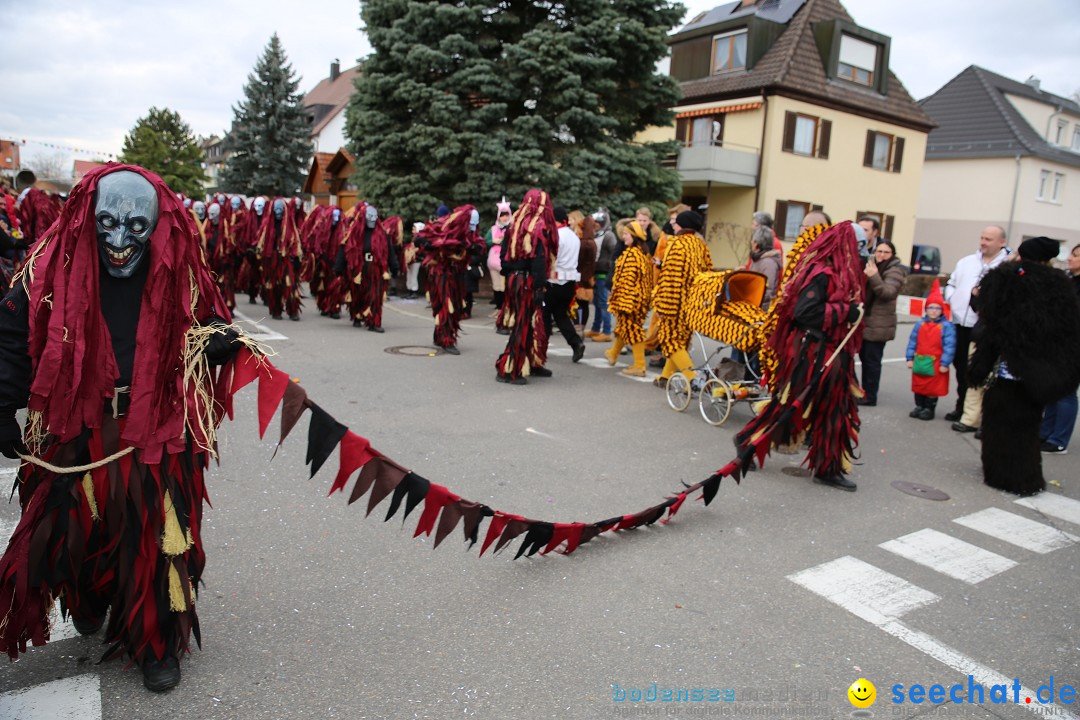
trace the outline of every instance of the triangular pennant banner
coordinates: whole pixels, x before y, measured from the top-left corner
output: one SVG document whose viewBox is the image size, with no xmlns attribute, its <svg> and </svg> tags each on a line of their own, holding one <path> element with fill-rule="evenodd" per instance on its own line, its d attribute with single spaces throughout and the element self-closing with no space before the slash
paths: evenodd
<svg viewBox="0 0 1080 720">
<path fill-rule="evenodd" d="M 503 513 L 496 512 L 493 517 L 489 525 L 487 533 L 480 552 L 481 557 L 491 544 L 501 533 L 507 524 L 513 517 Z"/>
<path fill-rule="evenodd" d="M 402 479 L 394 489 L 392 500 L 384 521 L 388 521 L 397 512 L 403 499 L 407 500 L 403 517 L 403 522 L 414 508 L 424 499 L 431 485 L 430 481 L 410 471 Z"/>
<path fill-rule="evenodd" d="M 554 527 L 552 523 L 544 522 L 534 522 L 529 525 L 524 539 L 515 556 L 515 560 L 523 555 L 529 557 L 533 556 L 550 542 L 553 534 Z"/>
<path fill-rule="evenodd" d="M 288 436 L 307 407 L 308 403 L 306 391 L 298 384 L 290 382 L 286 387 L 282 404 L 280 437 L 278 445 L 280 446 Z"/>
<path fill-rule="evenodd" d="M 461 499 L 441 485 L 431 484 L 425 498 L 425 506 L 413 536 L 416 537 L 422 534 L 430 535 L 440 511 L 449 504 Z M 446 531 L 443 536 L 453 529 L 453 524 Z M 459 512 L 456 518 L 461 518 Z M 455 525 L 458 520 L 454 520 Z M 437 537 L 436 546 L 439 539 Z"/>
<path fill-rule="evenodd" d="M 395 490 L 402 480 L 409 472 L 395 463 L 383 461 L 377 468 L 366 514 L 370 515 L 373 509 L 388 495 Z"/>
<path fill-rule="evenodd" d="M 339 469 L 328 494 L 343 490 L 353 472 L 365 465 L 374 458 L 370 450 L 370 442 L 365 438 L 358 436 L 350 430 L 346 432 L 341 441 L 339 454 L 340 460 Z"/>
<path fill-rule="evenodd" d="M 270 373 L 260 375 L 258 389 L 258 403 L 259 437 L 263 437 L 268 426 L 281 401 L 290 382 L 289 375 L 270 365 Z"/>
<path fill-rule="evenodd" d="M 507 524 L 500 536 L 493 549 L 493 553 L 497 553 L 504 547 L 528 529 L 532 521 L 519 517 L 513 517 Z"/>
<path fill-rule="evenodd" d="M 338 445 L 348 430 L 346 426 L 338 422 L 318 405 L 311 403 L 311 418 L 309 426 L 307 451 L 305 460 L 305 464 L 311 464 L 310 478 L 315 475 Z"/>
</svg>

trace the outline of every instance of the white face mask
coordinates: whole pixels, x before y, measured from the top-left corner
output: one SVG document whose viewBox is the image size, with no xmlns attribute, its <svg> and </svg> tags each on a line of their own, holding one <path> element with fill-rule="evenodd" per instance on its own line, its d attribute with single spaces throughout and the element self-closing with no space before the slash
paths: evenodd
<svg viewBox="0 0 1080 720">
<path fill-rule="evenodd" d="M 475 232 L 479 224 L 480 218 L 478 211 L 474 209 L 471 212 L 469 226 L 469 231 Z"/>
<path fill-rule="evenodd" d="M 368 228 L 374 227 L 378 217 L 378 210 L 372 206 L 368 205 L 365 209 L 365 220 Z"/>
<path fill-rule="evenodd" d="M 262 215 L 265 209 L 267 202 L 265 197 L 260 196 L 256 198 L 253 202 L 253 209 L 257 215 Z"/>
</svg>

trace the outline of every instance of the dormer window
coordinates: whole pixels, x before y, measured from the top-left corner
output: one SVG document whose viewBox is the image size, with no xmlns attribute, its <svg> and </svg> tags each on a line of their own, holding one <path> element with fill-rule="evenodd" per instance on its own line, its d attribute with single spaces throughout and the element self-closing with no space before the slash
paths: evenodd
<svg viewBox="0 0 1080 720">
<path fill-rule="evenodd" d="M 747 29 L 743 28 L 735 31 L 714 36 L 713 41 L 712 62 L 713 74 L 721 74 L 746 68 Z"/>
<path fill-rule="evenodd" d="M 862 85 L 870 87 L 874 86 L 874 73 L 877 66 L 879 49 L 877 45 L 856 38 L 850 35 L 843 34 L 841 38 L 839 60 L 837 70 L 837 77 Z"/>
</svg>

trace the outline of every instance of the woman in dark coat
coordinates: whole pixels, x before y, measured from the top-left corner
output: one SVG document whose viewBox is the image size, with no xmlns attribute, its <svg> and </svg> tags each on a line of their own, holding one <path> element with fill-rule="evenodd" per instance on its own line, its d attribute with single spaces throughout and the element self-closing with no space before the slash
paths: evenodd
<svg viewBox="0 0 1080 720">
<path fill-rule="evenodd" d="M 865 266 L 866 283 L 863 341 L 860 356 L 862 363 L 862 387 L 866 396 L 859 401 L 859 405 L 876 406 L 880 382 L 882 357 L 886 343 L 895 338 L 897 325 L 896 299 L 907 276 L 907 271 L 896 256 L 895 248 L 890 241 L 881 241 L 874 250 L 873 257 Z"/>
<path fill-rule="evenodd" d="M 976 327 L 976 350 L 971 359 L 969 376 L 974 384 L 987 386 L 983 401 L 982 458 L 985 484 L 1020 495 L 1033 495 L 1045 489 L 1041 463 L 1039 432 L 1043 406 L 1076 391 L 1080 379 L 1080 309 L 1075 291 L 1063 273 L 1047 265 L 1058 254 L 1059 246 L 1055 240 L 1041 237 L 1024 241 L 1019 248 L 1019 261 L 1005 262 L 989 272 L 978 287 L 977 303 L 980 320 Z"/>
</svg>

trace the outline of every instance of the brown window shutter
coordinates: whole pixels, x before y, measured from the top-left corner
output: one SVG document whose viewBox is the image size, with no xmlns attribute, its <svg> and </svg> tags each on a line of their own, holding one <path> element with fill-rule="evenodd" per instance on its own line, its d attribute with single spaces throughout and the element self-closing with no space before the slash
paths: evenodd
<svg viewBox="0 0 1080 720">
<path fill-rule="evenodd" d="M 890 215 L 886 215 L 884 219 L 882 236 L 886 239 L 891 240 L 893 236 L 893 230 L 894 216 Z"/>
<path fill-rule="evenodd" d="M 796 118 L 797 117 L 795 113 L 789 111 L 785 113 L 785 120 L 782 147 L 782 151 L 793 152 L 794 146 Z"/>
<path fill-rule="evenodd" d="M 823 206 L 821 205 L 811 205 L 811 212 L 823 212 Z"/>
<path fill-rule="evenodd" d="M 682 118 L 676 121 L 676 138 L 682 145 L 686 145 L 688 125 L 688 118 Z"/>
<path fill-rule="evenodd" d="M 774 227 L 779 237 L 785 237 L 786 233 L 786 226 L 787 204 L 782 201 L 777 201 L 774 216 Z"/>
<path fill-rule="evenodd" d="M 867 131 L 867 136 L 864 154 L 864 167 L 872 167 L 873 163 L 873 158 L 875 137 L 876 133 L 873 131 Z"/>
<path fill-rule="evenodd" d="M 823 159 L 827 159 L 829 155 L 831 132 L 831 121 L 827 120 L 821 120 L 820 123 L 818 151 L 817 156 Z"/>
<path fill-rule="evenodd" d="M 893 162 L 892 171 L 896 173 L 901 172 L 904 146 L 904 139 L 896 136 L 893 151 Z"/>
</svg>

